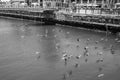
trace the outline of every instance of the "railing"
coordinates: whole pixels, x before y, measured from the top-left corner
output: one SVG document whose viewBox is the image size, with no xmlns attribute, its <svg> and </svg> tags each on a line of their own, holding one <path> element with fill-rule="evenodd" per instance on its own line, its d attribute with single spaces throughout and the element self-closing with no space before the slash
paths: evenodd
<svg viewBox="0 0 120 80">
<path fill-rule="evenodd" d="M 62 10 L 67 13 L 73 13 L 74 14 L 75 13 L 87 15 L 103 15 L 116 16 L 120 16 L 120 9 L 112 9 L 98 8 L 76 8 L 75 10 L 69 9 L 71 8 L 67 8 Z"/>
<path fill-rule="evenodd" d="M 102 15 L 103 14 L 99 15 L 84 15 L 78 14 L 74 14 L 66 13 L 68 14 L 60 13 L 59 13 L 57 19 L 60 20 L 64 20 L 68 21 L 68 20 L 77 22 L 81 21 L 79 22 L 84 21 L 86 21 L 91 23 L 96 22 L 96 23 L 109 24 L 120 25 L 120 16 L 116 16 Z M 58 17 L 60 16 L 59 15 L 64 15 L 63 18 L 63 19 Z M 61 17 L 62 17 L 63 16 L 61 16 Z"/>
</svg>

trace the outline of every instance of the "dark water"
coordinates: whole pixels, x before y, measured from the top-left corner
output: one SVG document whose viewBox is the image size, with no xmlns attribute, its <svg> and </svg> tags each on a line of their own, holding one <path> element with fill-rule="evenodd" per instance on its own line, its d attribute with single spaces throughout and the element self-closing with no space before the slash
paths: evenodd
<svg viewBox="0 0 120 80">
<path fill-rule="evenodd" d="M 11 19 L 2 19 L 1 17 L 0 22 L 0 80 L 120 80 L 120 47 L 119 38 L 117 38 L 117 36 L 111 34 L 107 34 L 99 32 L 95 32 L 91 31 L 72 28 L 65 26 L 55 25 L 57 26 L 51 25 L 42 25 L 41 23 L 37 23 L 33 21 L 27 21 Z M 87 55 L 89 52 L 89 56 L 84 55 L 85 49 L 83 48 L 88 47 L 87 50 Z M 64 57 L 67 59 L 66 63 L 62 56 L 66 54 L 68 56 Z M 112 55 L 111 50 L 111 45 L 113 45 L 112 50 L 114 52 Z M 81 56 L 79 59 L 75 57 L 77 56 Z M 69 56 L 73 56 L 69 59 L 68 58 Z"/>
</svg>

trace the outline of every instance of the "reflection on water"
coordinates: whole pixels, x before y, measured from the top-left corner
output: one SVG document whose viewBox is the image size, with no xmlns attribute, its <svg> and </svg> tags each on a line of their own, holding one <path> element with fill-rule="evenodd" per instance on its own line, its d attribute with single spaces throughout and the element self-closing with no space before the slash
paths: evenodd
<svg viewBox="0 0 120 80">
<path fill-rule="evenodd" d="M 105 33 L 89 31 L 85 30 L 77 29 L 69 27 L 57 25 L 56 26 L 48 25 L 43 25 L 40 23 L 29 21 L 16 20 L 8 19 L 0 19 L 0 80 L 71 80 L 119 80 L 120 68 L 120 40 L 117 36 L 110 34 L 108 34 L 107 38 Z"/>
</svg>

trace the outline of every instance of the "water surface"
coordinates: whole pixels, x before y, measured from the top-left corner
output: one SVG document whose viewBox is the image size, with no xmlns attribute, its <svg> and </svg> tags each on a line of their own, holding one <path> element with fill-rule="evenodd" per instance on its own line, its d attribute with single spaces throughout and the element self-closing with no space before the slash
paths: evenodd
<svg viewBox="0 0 120 80">
<path fill-rule="evenodd" d="M 53 25 L 44 25 L 40 23 L 38 23 L 34 21 L 30 21 L 11 19 L 6 19 L 0 18 L 0 80 L 71 80 L 120 80 L 120 47 L 119 38 L 115 35 L 98 32 L 96 32 L 85 30 L 73 28 L 67 26 Z M 84 56 L 85 49 L 83 48 L 87 47 L 89 55 L 88 56 Z M 68 56 L 66 58 L 73 56 L 69 59 L 67 59 L 67 63 L 63 58 L 64 53 Z M 111 45 L 113 45 L 114 54 L 111 54 Z M 76 56 L 80 56 L 81 55 L 80 59 L 77 59 Z M 96 62 L 101 59 L 103 59 L 104 60 L 100 62 Z M 73 74 L 69 75 L 69 73 L 71 70 Z M 100 73 L 101 74 L 103 75 L 99 77 Z M 102 53 L 103 54 L 98 54 L 98 53 Z M 75 65 L 78 64 L 78 66 Z"/>
</svg>

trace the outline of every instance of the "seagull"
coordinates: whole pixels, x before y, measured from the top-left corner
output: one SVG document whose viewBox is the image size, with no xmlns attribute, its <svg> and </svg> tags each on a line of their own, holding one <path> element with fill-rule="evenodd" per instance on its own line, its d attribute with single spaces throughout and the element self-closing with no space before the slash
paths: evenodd
<svg viewBox="0 0 120 80">
<path fill-rule="evenodd" d="M 77 39 L 78 43 L 80 40 L 78 37 Z"/>
<path fill-rule="evenodd" d="M 113 48 L 113 45 L 110 45 L 110 50 L 111 54 L 115 54 L 115 52 Z"/>
<path fill-rule="evenodd" d="M 76 55 L 76 59 L 80 59 L 81 55 L 77 56 Z"/>
<path fill-rule="evenodd" d="M 88 51 L 88 48 L 90 47 L 87 46 L 83 48 L 85 49 L 83 50 Z"/>
<path fill-rule="evenodd" d="M 88 41 L 90 41 L 89 37 L 87 40 Z"/>
<path fill-rule="evenodd" d="M 62 32 L 62 30 L 59 30 L 59 32 Z"/>
<path fill-rule="evenodd" d="M 73 72 L 72 71 L 71 69 L 68 73 L 69 76 L 71 76 Z"/>
<path fill-rule="evenodd" d="M 67 57 L 67 54 L 63 54 L 63 57 Z"/>
<path fill-rule="evenodd" d="M 38 59 L 40 59 L 40 52 L 36 52 L 34 53 L 38 55 L 37 58 Z"/>
<path fill-rule="evenodd" d="M 78 63 L 75 63 L 75 68 L 79 67 L 78 66 Z"/>
<path fill-rule="evenodd" d="M 105 40 L 103 39 L 105 38 L 101 38 L 101 41 Z"/>
<path fill-rule="evenodd" d="M 85 59 L 85 62 L 89 61 L 87 60 L 89 59 Z"/>
<path fill-rule="evenodd" d="M 95 49 L 98 49 L 97 45 L 96 47 L 95 45 Z"/>
<path fill-rule="evenodd" d="M 112 48 L 111 50 L 111 54 L 115 54 L 115 52 Z"/>
<path fill-rule="evenodd" d="M 99 72 L 101 72 L 103 70 L 102 67 L 99 67 Z"/>
<path fill-rule="evenodd" d="M 67 32 L 67 34 L 70 34 L 70 32 Z"/>
<path fill-rule="evenodd" d="M 45 37 L 42 35 L 40 35 L 40 37 Z"/>
<path fill-rule="evenodd" d="M 103 62 L 103 58 L 101 58 L 97 60 L 96 63 Z"/>
<path fill-rule="evenodd" d="M 40 54 L 40 52 L 35 52 L 35 54 Z"/>
<path fill-rule="evenodd" d="M 54 37 L 57 37 L 57 35 L 54 35 Z"/>
<path fill-rule="evenodd" d="M 39 56 L 38 54 L 37 59 L 40 59 L 40 55 Z"/>
<path fill-rule="evenodd" d="M 95 41 L 95 42 L 97 45 L 99 41 Z"/>
<path fill-rule="evenodd" d="M 79 45 L 75 46 L 78 48 L 79 48 Z"/>
<path fill-rule="evenodd" d="M 115 41 L 120 40 L 117 38 L 115 38 Z"/>
<path fill-rule="evenodd" d="M 99 74 L 98 77 L 103 77 L 105 75 L 103 74 Z"/>
<path fill-rule="evenodd" d="M 89 52 L 87 51 L 85 51 L 84 54 L 84 56 L 89 56 Z"/>
<path fill-rule="evenodd" d="M 56 44 L 56 49 L 60 49 L 60 45 L 58 44 Z"/>
<path fill-rule="evenodd" d="M 21 36 L 21 38 L 24 38 L 26 36 Z"/>
</svg>

